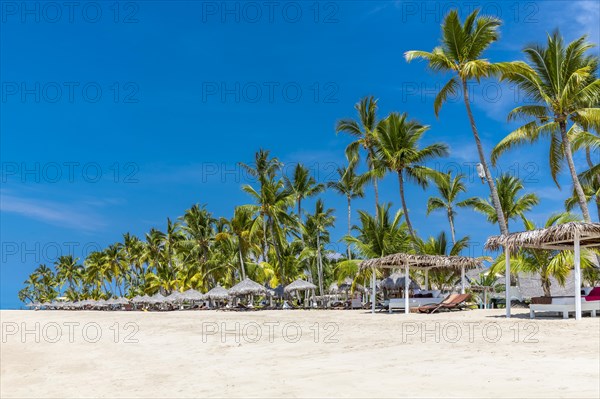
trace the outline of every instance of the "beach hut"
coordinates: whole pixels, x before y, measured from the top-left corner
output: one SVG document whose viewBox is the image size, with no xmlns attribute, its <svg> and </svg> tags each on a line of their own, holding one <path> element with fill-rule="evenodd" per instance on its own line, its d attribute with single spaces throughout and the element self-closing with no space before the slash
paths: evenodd
<svg viewBox="0 0 600 399">
<path fill-rule="evenodd" d="M 212 306 L 214 300 L 214 303 L 221 303 L 221 302 L 226 300 L 229 296 L 229 294 L 228 290 L 224 288 L 219 285 L 218 285 L 206 293 L 206 298 L 210 300 L 209 306 Z"/>
<path fill-rule="evenodd" d="M 301 279 L 298 279 L 288 285 L 284 288 L 284 292 L 287 293 L 298 291 L 315 290 L 317 287 L 313 284 L 309 282 L 305 281 Z"/>
<path fill-rule="evenodd" d="M 510 254 L 521 248 L 527 248 L 553 250 L 574 250 L 574 270 L 573 275 L 575 303 L 575 317 L 577 321 L 581 319 L 581 248 L 600 248 L 600 223 L 571 222 L 546 228 L 489 237 L 484 247 L 489 250 L 498 250 L 503 248 L 505 253 L 505 283 L 506 317 L 510 319 L 511 313 L 510 298 Z"/>
<path fill-rule="evenodd" d="M 361 269 L 372 268 L 372 313 L 375 313 L 376 291 L 376 276 L 375 269 L 380 268 L 394 269 L 404 267 L 404 276 L 409 277 L 404 280 L 404 308 L 407 315 L 410 311 L 409 302 L 410 276 L 409 272 L 410 268 L 424 270 L 428 270 L 438 268 L 452 268 L 461 270 L 461 281 L 462 291 L 464 294 L 465 280 L 465 270 L 468 268 L 482 267 L 482 260 L 470 257 L 454 256 L 432 255 L 422 255 L 401 253 L 397 253 L 383 257 L 362 261 L 360 265 Z"/>
<path fill-rule="evenodd" d="M 229 289 L 229 295 L 234 296 L 252 295 L 256 294 L 258 295 L 262 294 L 266 294 L 267 290 L 265 287 L 259 284 L 248 278 L 247 278 L 242 281 Z"/>
<path fill-rule="evenodd" d="M 309 291 L 312 292 L 312 297 L 315 298 L 315 291 L 317 287 L 315 284 L 306 281 L 301 279 L 298 279 L 288 285 L 284 288 L 284 292 L 289 294 L 296 293 L 300 291 L 305 291 L 305 306 L 308 301 L 308 297 Z"/>
<path fill-rule="evenodd" d="M 192 301 L 201 301 L 205 300 L 206 296 L 203 294 L 193 289 L 188 289 L 182 293 L 182 296 L 184 300 Z"/>
</svg>

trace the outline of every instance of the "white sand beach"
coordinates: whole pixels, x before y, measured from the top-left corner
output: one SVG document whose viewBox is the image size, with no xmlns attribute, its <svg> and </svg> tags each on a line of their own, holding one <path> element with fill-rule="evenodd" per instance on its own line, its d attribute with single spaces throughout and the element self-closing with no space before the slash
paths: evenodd
<svg viewBox="0 0 600 399">
<path fill-rule="evenodd" d="M 363 311 L 299 311 L 225 312 L 221 311 L 137 312 L 2 311 L 1 392 L 2 398 L 45 397 L 470 397 L 533 397 L 598 398 L 600 394 L 600 318 L 585 317 L 581 322 L 556 318 L 529 319 L 525 310 L 515 309 L 516 317 L 506 320 L 502 310 L 477 310 L 429 315 L 373 314 Z"/>
</svg>

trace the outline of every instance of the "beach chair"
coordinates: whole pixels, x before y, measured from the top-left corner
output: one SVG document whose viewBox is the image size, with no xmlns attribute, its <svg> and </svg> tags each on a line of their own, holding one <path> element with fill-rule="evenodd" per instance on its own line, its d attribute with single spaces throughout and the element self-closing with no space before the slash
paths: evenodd
<svg viewBox="0 0 600 399">
<path fill-rule="evenodd" d="M 431 304 L 422 306 L 418 308 L 418 313 L 433 313 L 441 309 L 451 310 L 456 309 L 461 309 L 464 307 L 464 303 L 470 296 L 470 294 L 451 294 L 441 302 L 436 304 Z"/>
</svg>

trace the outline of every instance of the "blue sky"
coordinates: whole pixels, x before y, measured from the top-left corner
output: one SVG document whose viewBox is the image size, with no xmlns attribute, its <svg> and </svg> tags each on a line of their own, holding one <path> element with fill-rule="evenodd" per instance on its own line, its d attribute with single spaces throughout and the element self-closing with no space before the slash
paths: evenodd
<svg viewBox="0 0 600 399">
<path fill-rule="evenodd" d="M 124 231 L 141 236 L 152 227 L 164 229 L 167 217 L 176 218 L 194 203 L 206 204 L 216 216 L 231 216 L 234 206 L 251 201 L 239 188 L 250 180 L 235 164 L 251 161 L 258 148 L 268 149 L 290 168 L 299 161 L 313 169 L 319 181 L 331 180 L 334 167 L 344 163 L 344 149 L 351 139 L 334 133 L 336 119 L 355 116 L 353 105 L 366 94 L 379 98 L 380 118 L 392 111 L 406 112 L 431 127 L 423 144 L 444 140 L 451 148 L 451 156 L 431 166 L 470 173 L 469 195 L 487 195 L 486 186 L 473 176 L 472 165 L 478 160 L 461 98 L 453 100 L 443 108 L 439 120 L 433 115 L 433 97 L 445 78 L 427 72 L 423 63 L 406 64 L 402 54 L 409 49 L 431 50 L 438 42 L 440 21 L 447 8 L 446 3 L 351 1 L 329 2 L 183 2 L 143 1 L 124 3 L 81 2 L 71 9 L 59 2 L 0 2 L 1 145 L 2 177 L 0 195 L 2 256 L 0 274 L 0 308 L 20 307 L 16 294 L 28 274 L 40 263 L 51 264 L 57 254 L 73 253 L 79 257 L 121 239 Z M 596 45 L 599 41 L 600 2 L 596 1 L 555 1 L 466 3 L 460 5 L 463 14 L 479 3 L 487 13 L 503 18 L 502 39 L 485 55 L 494 62 L 521 59 L 520 49 L 527 43 L 544 41 L 546 33 L 558 27 L 569 40 L 586 33 Z M 550 214 L 561 209 L 570 188 L 569 177 L 561 176 L 563 191 L 558 190 L 549 177 L 546 158 L 548 142 L 511 152 L 502 158 L 498 170 L 519 174 L 543 202 L 529 215 L 540 224 Z M 489 81 L 473 87 L 475 118 L 488 151 L 514 127 L 505 122 L 506 113 L 519 103 L 515 89 Z M 435 191 L 409 186 L 407 196 L 413 222 L 421 235 L 435 234 L 448 228 L 443 213 L 425 216 L 425 201 Z M 498 231 L 481 216 L 462 209 L 456 220 L 458 237 L 469 235 L 474 243 L 470 255 L 481 255 L 484 238 Z M 326 192 L 326 205 L 335 208 L 339 220 L 333 236 L 337 240 L 345 231 L 345 199 Z M 397 180 L 391 175 L 381 183 L 381 198 L 399 208 Z M 354 202 L 354 209 L 373 210 L 373 191 L 369 188 L 367 198 Z"/>
</svg>

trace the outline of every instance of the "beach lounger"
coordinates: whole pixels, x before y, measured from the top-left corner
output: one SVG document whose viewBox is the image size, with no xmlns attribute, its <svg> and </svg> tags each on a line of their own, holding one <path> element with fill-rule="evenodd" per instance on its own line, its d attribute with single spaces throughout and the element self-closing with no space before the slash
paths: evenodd
<svg viewBox="0 0 600 399">
<path fill-rule="evenodd" d="M 554 297 L 550 299 L 551 303 L 534 303 L 530 304 L 530 318 L 535 318 L 536 312 L 555 312 L 562 316 L 565 320 L 569 318 L 569 313 L 575 313 L 575 297 Z M 592 317 L 596 317 L 600 312 L 600 287 L 594 287 L 587 296 L 582 296 L 581 308 L 582 312 L 590 312 Z"/>
<path fill-rule="evenodd" d="M 438 304 L 432 304 L 419 307 L 418 310 L 419 313 L 433 313 L 439 310 L 462 310 L 465 306 L 464 302 L 470 298 L 470 294 L 450 294 L 445 300 Z"/>
</svg>

